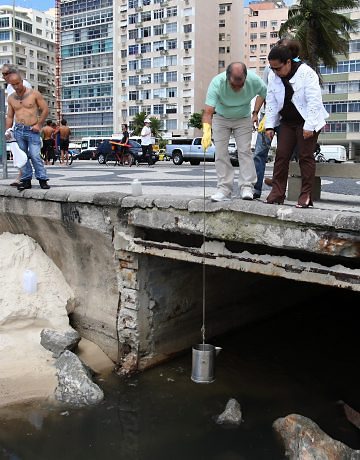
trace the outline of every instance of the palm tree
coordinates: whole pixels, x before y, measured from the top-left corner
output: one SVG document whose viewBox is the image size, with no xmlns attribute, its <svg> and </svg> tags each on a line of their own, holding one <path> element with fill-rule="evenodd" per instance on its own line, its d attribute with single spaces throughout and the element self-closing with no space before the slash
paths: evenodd
<svg viewBox="0 0 360 460">
<path fill-rule="evenodd" d="M 298 3 L 289 8 L 288 19 L 280 28 L 279 35 L 284 38 L 288 33 L 300 42 L 302 50 L 301 57 L 312 67 L 319 73 L 319 67 L 322 62 L 326 66 L 334 68 L 337 63 L 336 54 L 342 54 L 348 57 L 348 44 L 350 37 L 350 33 L 356 31 L 356 21 L 355 21 L 338 12 L 349 10 L 358 7 L 358 0 L 299 0 Z"/>
</svg>

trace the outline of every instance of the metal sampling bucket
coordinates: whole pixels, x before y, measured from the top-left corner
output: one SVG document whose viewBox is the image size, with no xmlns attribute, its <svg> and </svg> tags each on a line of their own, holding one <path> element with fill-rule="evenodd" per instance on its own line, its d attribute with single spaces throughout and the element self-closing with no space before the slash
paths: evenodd
<svg viewBox="0 0 360 460">
<path fill-rule="evenodd" d="M 216 355 L 221 351 L 221 347 L 216 347 L 212 345 L 208 344 L 198 344 L 193 346 L 192 351 L 192 371 L 191 380 L 197 383 L 212 383 L 215 379 L 215 359 Z"/>
</svg>

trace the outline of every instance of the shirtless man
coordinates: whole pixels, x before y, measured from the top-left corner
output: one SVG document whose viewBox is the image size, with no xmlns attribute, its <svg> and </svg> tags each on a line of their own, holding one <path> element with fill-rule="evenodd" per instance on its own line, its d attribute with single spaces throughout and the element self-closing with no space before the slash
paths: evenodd
<svg viewBox="0 0 360 460">
<path fill-rule="evenodd" d="M 61 120 L 61 125 L 58 130 L 59 130 L 60 138 L 60 146 L 61 158 L 60 162 L 64 164 L 64 158 L 66 158 L 66 165 L 68 165 L 68 155 L 69 143 L 69 139 L 71 132 L 70 128 L 67 125 L 67 121 L 64 119 Z"/>
<path fill-rule="evenodd" d="M 45 123 L 47 124 L 42 129 L 43 142 L 43 146 L 41 151 L 46 165 L 50 164 L 51 159 L 52 161 L 52 165 L 54 165 L 55 158 L 53 157 L 55 156 L 54 151 L 54 143 L 53 139 L 54 133 L 54 129 L 52 126 L 52 122 L 53 121 L 49 120 Z"/>
<path fill-rule="evenodd" d="M 35 175 L 42 189 L 48 189 L 51 187 L 47 184 L 48 178 L 40 153 L 41 144 L 40 133 L 41 129 L 48 115 L 49 109 L 43 97 L 38 91 L 24 86 L 22 76 L 18 73 L 9 74 L 8 81 L 16 91 L 7 98 L 8 106 L 5 125 L 6 129 L 5 134 L 7 138 L 11 137 L 9 131 L 13 126 L 14 132 L 14 136 L 19 146 L 28 156 L 28 160 L 22 170 L 21 181 L 17 188 L 20 191 L 31 188 L 31 181 L 33 174 L 32 166 L 35 170 Z"/>
</svg>

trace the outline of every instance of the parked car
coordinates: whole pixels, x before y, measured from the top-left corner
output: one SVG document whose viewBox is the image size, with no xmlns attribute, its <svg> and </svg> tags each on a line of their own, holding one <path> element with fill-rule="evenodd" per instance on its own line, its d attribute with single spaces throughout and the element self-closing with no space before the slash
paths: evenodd
<svg viewBox="0 0 360 460">
<path fill-rule="evenodd" d="M 175 165 L 180 165 L 184 162 L 190 162 L 191 165 L 199 165 L 201 161 L 203 161 L 205 156 L 206 161 L 215 161 L 215 147 L 213 143 L 206 151 L 205 155 L 201 143 L 201 137 L 197 137 L 193 139 L 183 138 L 172 138 L 166 146 L 166 155 L 170 157 Z"/>
<path fill-rule="evenodd" d="M 107 155 L 113 152 L 117 149 L 120 149 L 120 147 L 112 143 L 108 140 L 104 140 L 97 148 L 95 151 L 95 157 L 100 164 L 105 164 L 105 159 Z M 148 161 L 147 158 L 144 157 L 141 146 L 138 142 L 130 139 L 128 143 L 130 145 L 129 150 L 130 153 L 133 157 L 132 163 L 137 165 L 146 163 L 147 165 Z M 154 164 L 159 158 L 157 153 L 153 151 L 152 158 Z M 121 140 L 111 139 L 112 142 L 119 142 Z"/>
</svg>

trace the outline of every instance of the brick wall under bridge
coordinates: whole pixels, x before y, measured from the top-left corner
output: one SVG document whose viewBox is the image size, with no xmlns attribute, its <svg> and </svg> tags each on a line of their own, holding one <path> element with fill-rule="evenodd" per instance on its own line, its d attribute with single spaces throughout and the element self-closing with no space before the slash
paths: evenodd
<svg viewBox="0 0 360 460">
<path fill-rule="evenodd" d="M 122 194 L 89 194 L 70 192 L 31 190 L 21 193 L 4 187 L 0 189 L 0 231 L 30 235 L 61 270 L 76 295 L 76 308 L 70 322 L 82 336 L 98 344 L 124 371 L 146 368 L 201 341 L 203 293 L 203 275 L 205 271 L 206 321 L 207 339 L 240 325 L 273 314 L 274 308 L 265 298 L 281 289 L 282 294 L 276 310 L 288 307 L 290 297 L 300 304 L 307 296 L 306 283 L 318 285 L 320 290 L 331 288 L 360 291 L 359 240 L 360 217 L 358 212 L 318 209 L 314 212 L 287 207 L 270 206 L 257 202 L 207 203 L 204 211 L 202 200 L 190 198 L 177 199 L 145 196 L 136 198 Z M 203 235 L 204 227 L 206 236 L 205 247 Z"/>
</svg>

